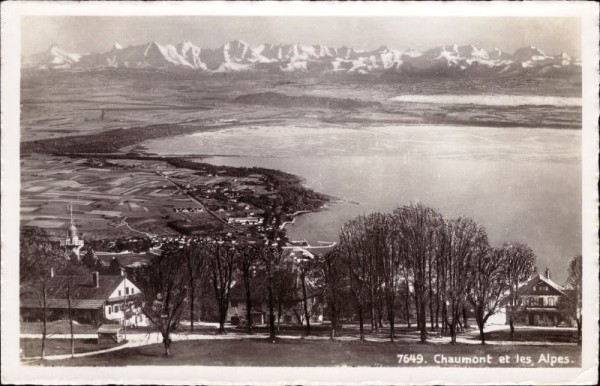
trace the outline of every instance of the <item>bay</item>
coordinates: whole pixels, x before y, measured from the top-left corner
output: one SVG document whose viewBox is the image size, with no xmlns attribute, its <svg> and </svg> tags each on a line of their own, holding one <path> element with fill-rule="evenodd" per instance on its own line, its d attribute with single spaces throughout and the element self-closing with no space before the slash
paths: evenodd
<svg viewBox="0 0 600 386">
<path fill-rule="evenodd" d="M 375 211 L 390 211 L 399 205 L 420 202 L 438 209 L 448 218 L 463 216 L 472 218 L 486 227 L 491 242 L 495 245 L 508 241 L 526 242 L 537 255 L 539 272 L 549 267 L 558 283 L 565 281 L 568 258 L 581 252 L 581 131 L 548 129 L 429 126 L 333 127 L 289 126 L 256 126 L 240 127 L 144 142 L 149 152 L 162 154 L 230 154 L 204 159 L 211 164 L 234 166 L 257 166 L 277 169 L 301 176 L 309 188 L 344 200 L 318 212 L 299 216 L 287 230 L 292 239 L 305 239 L 311 243 L 336 240 L 340 225 L 358 215 Z"/>
</svg>

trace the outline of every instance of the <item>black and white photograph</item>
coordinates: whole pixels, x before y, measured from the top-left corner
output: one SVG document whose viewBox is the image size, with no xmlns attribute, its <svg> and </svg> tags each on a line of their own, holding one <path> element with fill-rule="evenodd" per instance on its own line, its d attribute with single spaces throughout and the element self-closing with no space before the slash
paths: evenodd
<svg viewBox="0 0 600 386">
<path fill-rule="evenodd" d="M 598 361 L 598 134 L 597 3 L 477 4 L 311 4 L 155 3 L 64 3 L 56 7 L 37 3 L 2 6 L 2 339 L 3 372 L 13 362 L 7 382 L 175 383 L 248 382 L 276 381 L 353 383 L 378 380 L 396 383 L 497 382 L 596 383 Z M 196 368 L 184 379 L 177 367 Z"/>
</svg>

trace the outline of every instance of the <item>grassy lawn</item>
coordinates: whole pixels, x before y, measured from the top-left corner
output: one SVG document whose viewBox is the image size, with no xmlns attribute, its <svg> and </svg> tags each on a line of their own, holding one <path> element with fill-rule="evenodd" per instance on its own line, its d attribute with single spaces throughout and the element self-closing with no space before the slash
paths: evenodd
<svg viewBox="0 0 600 386">
<path fill-rule="evenodd" d="M 70 354 L 71 350 L 71 344 L 70 339 L 46 339 L 46 355 L 51 355 Z M 116 346 L 117 344 L 111 344 L 105 343 L 97 344 L 95 339 L 75 339 L 75 353 L 80 353 L 94 351 Z M 20 346 L 22 350 L 22 356 L 29 357 L 40 356 L 42 339 L 20 339 Z M 125 340 L 118 345 L 126 343 Z"/>
<path fill-rule="evenodd" d="M 68 321 L 64 320 L 59 320 L 57 321 L 51 321 L 47 323 L 47 332 L 50 336 L 50 334 L 70 334 L 70 326 Z M 20 322 L 20 332 L 23 334 L 41 334 L 42 329 L 41 327 L 41 323 L 33 322 Z M 82 324 L 74 323 L 73 329 L 75 334 L 96 333 L 99 326 L 95 326 L 87 324 Z"/>
<path fill-rule="evenodd" d="M 539 328 L 517 327 L 515 330 L 514 338 L 513 340 L 518 342 L 529 341 L 551 342 L 560 343 L 577 343 L 577 329 L 559 329 L 551 327 L 541 329 Z M 510 332 L 509 328 L 504 330 L 489 332 L 485 334 L 486 341 L 510 341 Z M 476 335 L 472 337 L 478 340 L 480 336 Z"/>
<path fill-rule="evenodd" d="M 403 343 L 318 341 L 304 340 L 282 340 L 272 343 L 262 339 L 252 340 L 241 340 L 187 341 L 173 342 L 172 347 L 172 356 L 165 359 L 163 346 L 159 344 L 121 350 L 96 356 L 57 361 L 48 361 L 44 365 L 59 366 L 114 366 L 137 365 L 195 365 L 218 366 L 369 366 L 410 367 L 414 366 L 491 367 L 550 367 L 550 363 L 539 363 L 540 354 L 568 357 L 569 363 L 557 364 L 553 367 L 579 367 L 581 359 L 581 348 L 576 346 L 519 346 L 491 345 L 409 344 Z M 475 364 L 455 363 L 436 363 L 435 359 L 441 360 L 441 355 L 448 357 L 491 357 L 489 362 Z M 414 359 L 402 364 L 398 363 L 398 354 L 415 354 Z M 531 357 L 531 363 L 515 363 L 516 354 L 522 357 Z M 498 357 L 509 355 L 510 363 L 500 363 Z M 416 363 L 418 353 L 423 356 L 422 363 Z"/>
</svg>

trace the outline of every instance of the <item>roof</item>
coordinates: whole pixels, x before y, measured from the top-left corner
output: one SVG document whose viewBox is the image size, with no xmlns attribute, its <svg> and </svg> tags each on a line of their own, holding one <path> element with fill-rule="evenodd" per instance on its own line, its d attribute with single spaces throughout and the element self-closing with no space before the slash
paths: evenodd
<svg viewBox="0 0 600 386">
<path fill-rule="evenodd" d="M 541 275 L 538 275 L 540 279 L 553 288 L 558 291 L 562 293 L 560 294 L 564 294 L 565 287 L 559 285 L 553 281 L 549 278 L 545 277 L 540 274 Z"/>
<path fill-rule="evenodd" d="M 103 306 L 104 300 L 81 300 L 73 299 L 71 302 L 71 309 L 97 309 Z M 64 309 L 68 308 L 68 303 L 67 299 L 47 299 L 47 308 L 52 309 Z M 23 298 L 20 305 L 23 308 L 42 308 L 41 302 L 36 299 L 30 298 Z"/>
<path fill-rule="evenodd" d="M 104 324 L 100 326 L 96 332 L 99 333 L 117 333 L 121 331 L 122 329 L 121 325 L 115 324 Z"/>
<path fill-rule="evenodd" d="M 553 296 L 560 295 L 564 295 L 564 288 L 556 283 L 550 279 L 540 274 L 536 273 L 536 274 L 532 276 L 524 283 L 519 286 L 517 292 L 518 290 L 519 295 L 536 296 L 552 295 Z M 548 285 L 549 289 L 546 291 L 541 291 L 538 287 L 537 291 L 533 291 L 533 286 L 537 286 L 541 282 Z M 507 305 L 510 300 L 510 293 L 511 292 L 507 291 L 504 296 L 500 304 L 503 305 Z"/>
<path fill-rule="evenodd" d="M 125 277 L 118 275 L 99 275 L 98 279 L 99 283 L 97 289 L 93 284 L 93 279 L 92 274 L 84 274 L 86 275 L 55 276 L 48 281 L 47 294 L 47 303 L 49 308 L 68 308 L 67 298 L 69 283 L 71 291 L 71 307 L 87 309 L 94 308 L 99 308 L 108 298 L 115 289 L 121 284 Z M 41 303 L 38 296 L 30 290 L 30 287 L 21 286 L 21 307 L 34 308 L 41 307 Z"/>
<path fill-rule="evenodd" d="M 523 285 L 517 290 L 521 293 L 529 293 L 532 287 L 537 285 L 541 282 L 548 285 L 552 290 L 551 292 L 557 293 L 560 295 L 564 294 L 564 288 L 556 283 L 550 279 L 540 274 L 535 274 Z"/>
</svg>

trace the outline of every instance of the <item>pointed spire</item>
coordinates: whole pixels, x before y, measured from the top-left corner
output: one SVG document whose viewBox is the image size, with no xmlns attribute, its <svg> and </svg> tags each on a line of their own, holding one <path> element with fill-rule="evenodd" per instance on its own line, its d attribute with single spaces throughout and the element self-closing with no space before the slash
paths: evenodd
<svg viewBox="0 0 600 386">
<path fill-rule="evenodd" d="M 69 203 L 67 206 L 67 210 L 69 210 L 70 214 L 70 225 L 72 226 L 74 225 L 73 221 L 72 208 L 72 203 Z"/>
</svg>

